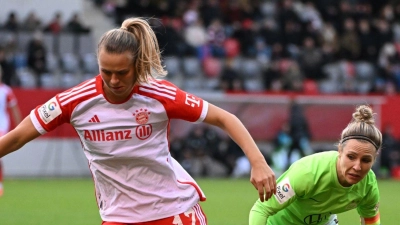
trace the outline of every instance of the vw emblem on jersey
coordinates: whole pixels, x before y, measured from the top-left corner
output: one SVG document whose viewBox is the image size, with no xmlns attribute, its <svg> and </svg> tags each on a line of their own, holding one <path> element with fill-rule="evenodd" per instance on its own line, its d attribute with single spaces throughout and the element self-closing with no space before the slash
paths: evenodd
<svg viewBox="0 0 400 225">
<path fill-rule="evenodd" d="M 139 124 L 146 124 L 148 122 L 150 114 L 151 113 L 146 110 L 148 109 L 139 109 L 141 110 L 136 110 L 134 114 L 133 112 L 133 116 L 135 116 L 136 122 Z"/>
<path fill-rule="evenodd" d="M 148 125 L 144 125 L 138 126 L 136 128 L 136 135 L 138 139 L 143 140 L 147 139 L 152 133 L 152 128 L 151 124 L 146 124 Z"/>
</svg>

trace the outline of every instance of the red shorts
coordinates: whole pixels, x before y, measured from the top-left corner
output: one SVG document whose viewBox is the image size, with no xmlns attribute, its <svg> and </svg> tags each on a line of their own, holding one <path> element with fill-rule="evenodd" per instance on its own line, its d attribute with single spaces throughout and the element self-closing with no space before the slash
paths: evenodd
<svg viewBox="0 0 400 225">
<path fill-rule="evenodd" d="M 103 221 L 101 225 L 207 225 L 207 219 L 200 205 L 198 204 L 197 204 L 187 211 L 178 215 L 173 216 L 166 218 L 152 221 L 135 223 L 125 223 L 111 222 L 107 222 Z"/>
</svg>

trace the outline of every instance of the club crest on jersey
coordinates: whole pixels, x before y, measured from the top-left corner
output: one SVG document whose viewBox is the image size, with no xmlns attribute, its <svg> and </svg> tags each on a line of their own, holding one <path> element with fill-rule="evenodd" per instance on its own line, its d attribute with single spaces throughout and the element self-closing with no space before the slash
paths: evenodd
<svg viewBox="0 0 400 225">
<path fill-rule="evenodd" d="M 150 114 L 147 109 L 143 109 L 141 108 L 140 110 L 136 110 L 133 114 L 134 117 L 135 115 L 136 122 L 139 124 L 146 124 L 148 122 Z"/>
<path fill-rule="evenodd" d="M 284 179 L 277 184 L 276 193 L 274 196 L 279 203 L 282 204 L 287 201 L 292 197 L 296 194 L 295 193 L 288 177 Z"/>
<path fill-rule="evenodd" d="M 39 109 L 38 107 L 38 113 L 42 121 L 46 124 L 47 124 L 57 117 L 62 113 L 61 109 L 55 97 L 54 97 L 40 107 Z"/>
</svg>

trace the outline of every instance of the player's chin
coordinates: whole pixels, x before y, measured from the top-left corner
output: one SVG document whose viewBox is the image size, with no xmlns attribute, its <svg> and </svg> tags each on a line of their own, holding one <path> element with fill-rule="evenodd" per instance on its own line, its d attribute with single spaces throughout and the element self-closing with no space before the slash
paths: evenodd
<svg viewBox="0 0 400 225">
<path fill-rule="evenodd" d="M 362 179 L 362 177 L 361 176 L 347 175 L 347 182 L 352 185 L 357 183 L 361 181 Z"/>
</svg>

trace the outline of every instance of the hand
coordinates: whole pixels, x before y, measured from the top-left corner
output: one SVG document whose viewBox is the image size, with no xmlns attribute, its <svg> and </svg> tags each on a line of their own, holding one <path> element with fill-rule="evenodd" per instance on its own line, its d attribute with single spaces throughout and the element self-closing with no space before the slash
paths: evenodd
<svg viewBox="0 0 400 225">
<path fill-rule="evenodd" d="M 252 164 L 250 183 L 251 182 L 252 183 L 254 187 L 258 190 L 260 201 L 263 202 L 269 199 L 276 191 L 276 182 L 275 175 L 271 168 L 269 167 L 265 161 L 262 164 L 253 166 Z"/>
</svg>

